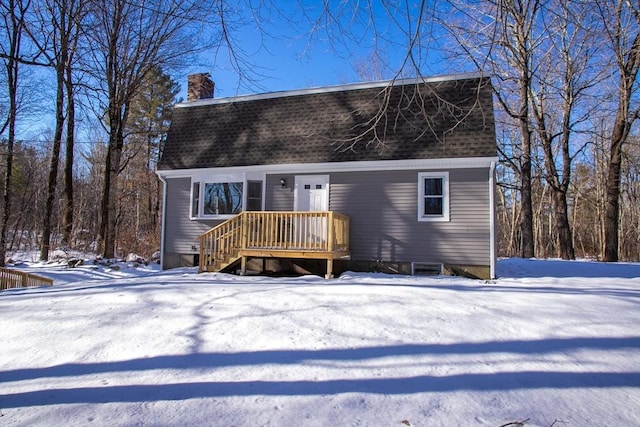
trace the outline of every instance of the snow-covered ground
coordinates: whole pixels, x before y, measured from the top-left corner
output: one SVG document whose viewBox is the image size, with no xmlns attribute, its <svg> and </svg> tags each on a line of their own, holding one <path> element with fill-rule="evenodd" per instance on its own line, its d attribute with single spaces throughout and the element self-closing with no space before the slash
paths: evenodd
<svg viewBox="0 0 640 427">
<path fill-rule="evenodd" d="M 525 426 L 640 426 L 640 265 L 508 259 L 498 262 L 499 280 L 487 282 L 448 277 L 432 278 L 349 273 L 331 281 L 309 276 L 294 278 L 239 277 L 222 274 L 196 274 L 192 268 L 160 272 L 156 268 L 133 268 L 123 264 L 119 270 L 84 266 L 72 269 L 57 265 L 25 265 L 21 267 L 56 279 L 53 287 L 0 291 L 0 426 L 134 426 L 498 426 L 522 420 Z"/>
</svg>

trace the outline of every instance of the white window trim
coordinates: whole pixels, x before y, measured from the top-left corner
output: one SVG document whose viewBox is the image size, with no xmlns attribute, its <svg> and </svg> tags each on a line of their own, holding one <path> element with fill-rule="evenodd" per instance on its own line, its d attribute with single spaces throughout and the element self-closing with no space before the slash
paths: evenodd
<svg viewBox="0 0 640 427">
<path fill-rule="evenodd" d="M 199 217 L 200 211 L 202 193 L 200 189 L 201 189 L 202 185 L 202 181 L 192 179 L 190 185 L 189 211 L 190 218 L 195 219 Z M 194 212 L 194 198 L 195 194 L 194 189 L 196 182 L 198 185 L 198 209 L 197 207 L 198 212 Z"/>
<path fill-rule="evenodd" d="M 450 222 L 450 217 L 449 208 L 450 202 L 449 179 L 449 172 L 441 171 L 443 172 L 422 172 L 418 174 L 418 197 L 417 201 L 418 211 L 418 222 Z M 424 182 L 425 178 L 441 178 L 443 181 L 443 211 L 442 215 L 424 215 Z"/>
<path fill-rule="evenodd" d="M 242 210 L 243 212 L 247 204 L 248 191 L 247 191 L 248 181 L 262 181 L 262 194 L 261 209 L 264 210 L 265 204 L 266 178 L 265 174 L 255 173 L 238 173 L 234 174 L 199 174 L 191 176 L 190 201 L 189 215 L 191 220 L 218 220 L 216 219 L 224 220 L 232 218 L 238 214 L 204 214 L 204 194 L 206 183 L 224 183 L 241 182 L 243 186 Z M 193 212 L 194 183 L 199 182 L 199 195 L 198 212 Z"/>
</svg>

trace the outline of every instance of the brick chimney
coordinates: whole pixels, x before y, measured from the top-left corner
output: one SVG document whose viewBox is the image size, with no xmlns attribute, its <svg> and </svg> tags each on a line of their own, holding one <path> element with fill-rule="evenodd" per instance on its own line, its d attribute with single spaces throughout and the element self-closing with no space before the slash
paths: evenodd
<svg viewBox="0 0 640 427">
<path fill-rule="evenodd" d="M 210 73 L 199 73 L 195 74 L 188 75 L 187 101 L 190 102 L 202 99 L 210 99 L 214 97 L 214 89 L 215 85 L 211 78 Z"/>
</svg>

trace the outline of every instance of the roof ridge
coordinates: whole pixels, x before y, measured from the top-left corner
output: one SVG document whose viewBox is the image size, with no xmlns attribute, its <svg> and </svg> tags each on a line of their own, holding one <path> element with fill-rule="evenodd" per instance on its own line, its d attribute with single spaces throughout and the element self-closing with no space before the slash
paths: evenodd
<svg viewBox="0 0 640 427">
<path fill-rule="evenodd" d="M 221 104 L 235 102 L 240 102 L 274 98 L 280 98 L 294 96 L 347 91 L 389 86 L 391 84 L 399 86 L 420 83 L 432 83 L 448 81 L 463 80 L 486 77 L 488 75 L 483 72 L 469 72 L 465 73 L 460 73 L 427 77 L 404 78 L 404 79 L 397 78 L 377 81 L 352 83 L 287 90 L 253 94 L 238 95 L 233 97 L 201 99 L 195 101 L 178 103 L 174 107 L 179 108 Z"/>
</svg>

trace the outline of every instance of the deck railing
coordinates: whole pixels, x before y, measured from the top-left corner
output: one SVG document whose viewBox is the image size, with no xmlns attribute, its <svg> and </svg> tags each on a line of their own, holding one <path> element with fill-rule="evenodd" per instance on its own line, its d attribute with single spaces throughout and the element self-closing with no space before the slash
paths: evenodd
<svg viewBox="0 0 640 427">
<path fill-rule="evenodd" d="M 270 211 L 246 211 L 227 221 L 216 226 L 200 236 L 200 271 L 204 271 L 208 265 L 215 265 L 216 261 L 228 256 L 240 254 L 244 250 L 273 250 L 275 255 L 279 251 L 306 253 L 316 252 L 320 253 L 349 252 L 349 217 L 332 211 L 304 212 Z"/>
<path fill-rule="evenodd" d="M 39 286 L 49 286 L 53 285 L 53 281 L 54 280 L 33 274 L 0 267 L 0 290 L 15 288 Z"/>
</svg>

